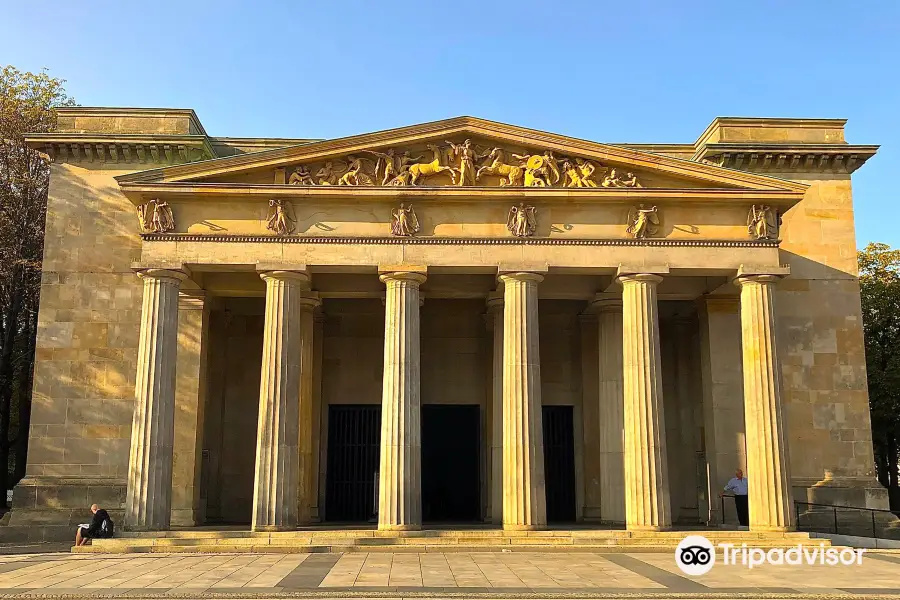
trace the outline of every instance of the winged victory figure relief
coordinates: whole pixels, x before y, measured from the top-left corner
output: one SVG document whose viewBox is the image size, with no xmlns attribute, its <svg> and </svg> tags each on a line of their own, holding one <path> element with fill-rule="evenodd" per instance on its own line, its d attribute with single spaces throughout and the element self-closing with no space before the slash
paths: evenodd
<svg viewBox="0 0 900 600">
<path fill-rule="evenodd" d="M 657 207 L 645 208 L 642 203 L 636 208 L 632 208 L 628 213 L 626 232 L 636 239 L 643 239 L 649 236 L 653 236 L 657 233 L 660 223 Z"/>
<path fill-rule="evenodd" d="M 536 210 L 534 206 L 527 206 L 520 202 L 519 206 L 512 206 L 508 214 L 507 228 L 515 237 L 529 237 L 535 234 L 536 226 Z"/>
<path fill-rule="evenodd" d="M 291 202 L 282 199 L 271 199 L 269 202 L 269 210 L 267 218 L 266 227 L 278 235 L 287 235 L 294 232 L 296 220 Z"/>
<path fill-rule="evenodd" d="M 396 236 L 400 236 L 409 237 L 415 235 L 420 229 L 416 215 L 411 204 L 407 205 L 401 203 L 400 207 L 391 211 L 392 220 L 391 225 L 391 233 Z"/>
<path fill-rule="evenodd" d="M 757 240 L 778 239 L 778 232 L 781 219 L 777 212 L 773 207 L 766 205 L 752 205 L 748 215 L 748 233 Z"/>
<path fill-rule="evenodd" d="M 138 205 L 136 208 L 139 219 L 140 228 L 143 233 L 165 233 L 175 229 L 174 217 L 170 206 L 168 202 L 157 199 L 152 199 L 146 203 Z"/>
</svg>

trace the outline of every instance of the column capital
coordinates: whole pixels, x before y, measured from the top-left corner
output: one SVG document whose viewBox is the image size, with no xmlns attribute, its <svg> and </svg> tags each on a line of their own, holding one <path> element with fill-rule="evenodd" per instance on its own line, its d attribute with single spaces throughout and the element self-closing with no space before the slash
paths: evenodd
<svg viewBox="0 0 900 600">
<path fill-rule="evenodd" d="M 774 274 L 751 274 L 749 275 L 740 275 L 733 280 L 734 284 L 741 287 L 747 284 L 776 284 L 785 276 Z"/>
<path fill-rule="evenodd" d="M 539 283 L 543 281 L 544 277 L 542 274 L 534 272 L 526 272 L 508 272 L 499 274 L 498 279 L 504 283 L 508 281 L 529 282 Z"/>
<path fill-rule="evenodd" d="M 320 306 L 322 302 L 318 293 L 310 291 L 304 291 L 299 296 L 298 301 L 300 310 L 307 311 L 313 311 Z"/>
<path fill-rule="evenodd" d="M 782 278 L 790 274 L 790 266 L 780 266 L 776 267 L 770 266 L 763 266 L 759 267 L 755 266 L 741 264 L 738 269 L 736 276 L 733 280 L 734 284 L 740 287 L 746 283 L 776 283 Z"/>
<path fill-rule="evenodd" d="M 616 281 L 623 285 L 633 283 L 647 283 L 655 286 L 656 285 L 663 281 L 663 276 L 653 273 L 628 273 L 626 274 L 621 274 L 616 276 Z"/>
<path fill-rule="evenodd" d="M 311 279 L 307 273 L 298 271 L 278 270 L 271 270 L 269 271 L 263 271 L 259 273 L 260 278 L 266 281 L 270 279 L 275 280 L 293 283 L 300 285 L 308 285 Z"/>
<path fill-rule="evenodd" d="M 206 291 L 204 290 L 180 290 L 178 300 L 179 310 L 202 310 L 207 306 Z"/>
<path fill-rule="evenodd" d="M 402 282 L 404 281 L 417 284 L 417 286 L 426 281 L 427 277 L 425 273 L 414 271 L 394 271 L 390 272 L 385 272 L 379 275 L 379 280 L 387 285 L 390 282 Z"/>
<path fill-rule="evenodd" d="M 137 276 L 142 279 L 152 279 L 171 280 L 172 283 L 180 283 L 188 279 L 189 274 L 183 270 L 154 268 L 143 268 L 135 270 Z"/>
<path fill-rule="evenodd" d="M 502 289 L 500 289 L 489 293 L 486 300 L 486 306 L 489 312 L 500 310 L 503 308 L 504 297 L 504 293 Z"/>
<path fill-rule="evenodd" d="M 598 293 L 590 303 L 590 309 L 591 309 L 599 313 L 610 312 L 616 312 L 621 313 L 623 304 L 621 294 L 609 293 Z"/>
</svg>

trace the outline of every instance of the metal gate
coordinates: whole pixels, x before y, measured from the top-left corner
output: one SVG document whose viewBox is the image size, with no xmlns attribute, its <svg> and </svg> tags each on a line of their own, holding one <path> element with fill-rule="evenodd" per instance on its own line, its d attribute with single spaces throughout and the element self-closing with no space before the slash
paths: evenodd
<svg viewBox="0 0 900 600">
<path fill-rule="evenodd" d="M 475 522 L 480 520 L 480 407 L 476 405 L 450 405 L 428 404 L 421 407 L 422 439 L 422 508 L 424 521 L 436 522 Z"/>
<path fill-rule="evenodd" d="M 380 452 L 381 416 L 381 407 L 377 405 L 330 405 L 328 420 L 328 445 L 326 483 L 326 520 L 334 522 L 366 522 L 374 517 L 377 509 L 376 501 Z"/>
<path fill-rule="evenodd" d="M 551 522 L 574 522 L 576 518 L 576 495 L 573 412 L 573 406 L 542 406 L 547 520 Z"/>
</svg>

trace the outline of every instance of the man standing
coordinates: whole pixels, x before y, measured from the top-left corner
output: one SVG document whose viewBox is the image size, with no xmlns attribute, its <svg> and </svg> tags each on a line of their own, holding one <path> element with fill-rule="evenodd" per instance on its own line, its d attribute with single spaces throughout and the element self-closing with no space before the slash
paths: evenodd
<svg viewBox="0 0 900 600">
<path fill-rule="evenodd" d="M 735 506 L 740 526 L 749 526 L 748 505 L 748 485 L 747 481 L 743 476 L 742 470 L 738 468 L 735 473 L 735 477 L 728 482 L 724 489 L 725 492 L 730 492 L 734 494 Z"/>
</svg>

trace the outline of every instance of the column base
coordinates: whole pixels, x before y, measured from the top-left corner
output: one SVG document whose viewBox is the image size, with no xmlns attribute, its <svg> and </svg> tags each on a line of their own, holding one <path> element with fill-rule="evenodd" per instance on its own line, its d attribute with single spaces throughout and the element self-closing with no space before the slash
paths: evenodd
<svg viewBox="0 0 900 600">
<path fill-rule="evenodd" d="M 668 531 L 672 530 L 672 526 L 646 525 L 626 525 L 626 531 L 648 532 L 657 532 Z"/>
<path fill-rule="evenodd" d="M 422 526 L 417 524 L 378 524 L 378 531 L 418 531 L 422 529 Z"/>
<path fill-rule="evenodd" d="M 796 527 L 776 526 L 751 526 L 748 530 L 752 533 L 787 533 L 796 531 Z"/>
<path fill-rule="evenodd" d="M 516 524 L 503 524 L 503 530 L 508 531 L 538 531 L 547 529 L 547 525 L 538 525 Z"/>
<path fill-rule="evenodd" d="M 295 526 L 255 526 L 251 528 L 251 531 L 256 532 L 274 532 L 295 531 L 299 528 Z"/>
<path fill-rule="evenodd" d="M 170 522 L 171 526 L 182 527 L 193 527 L 201 525 L 205 522 L 205 516 L 202 510 L 194 509 L 173 509 L 171 512 Z"/>
</svg>

